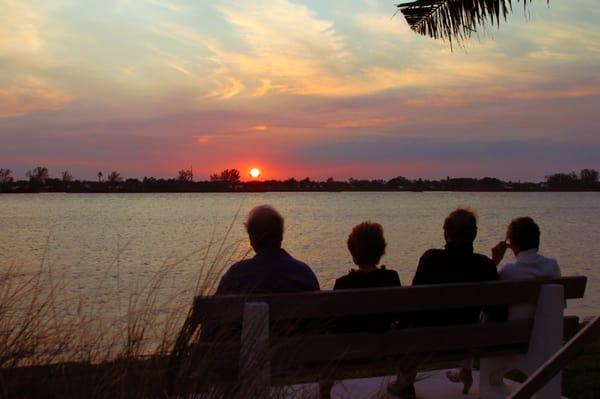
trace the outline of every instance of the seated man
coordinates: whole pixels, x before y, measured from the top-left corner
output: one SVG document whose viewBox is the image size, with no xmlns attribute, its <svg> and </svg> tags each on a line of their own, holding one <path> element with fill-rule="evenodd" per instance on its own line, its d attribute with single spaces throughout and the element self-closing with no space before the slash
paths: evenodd
<svg viewBox="0 0 600 399">
<path fill-rule="evenodd" d="M 512 280 L 538 278 L 561 278 L 561 273 L 556 259 L 545 257 L 538 253 L 540 242 L 540 231 L 539 227 L 531 217 L 523 217 L 512 220 L 507 229 L 506 237 L 506 241 L 501 242 L 492 249 L 492 257 L 495 264 L 499 265 L 503 258 L 507 249 L 510 248 L 513 252 L 516 258 L 515 262 L 506 264 L 499 269 L 500 280 Z M 530 318 L 535 308 L 530 305 L 516 305 L 510 307 L 510 319 L 514 320 L 521 319 L 525 319 Z"/>
<path fill-rule="evenodd" d="M 477 217 L 472 211 L 465 209 L 456 209 L 446 218 L 443 227 L 446 244 L 444 249 L 431 249 L 425 252 L 420 259 L 418 267 L 411 285 L 445 284 L 492 281 L 499 279 L 496 268 L 492 260 L 485 256 L 474 252 L 473 244 L 477 234 Z M 479 323 L 481 309 L 476 307 L 468 309 L 462 309 L 450 312 L 439 312 L 435 311 L 421 312 L 414 317 L 414 326 L 426 326 Z M 416 376 L 416 361 L 409 360 L 405 362 L 398 375 L 398 380 L 387 388 L 390 393 L 406 398 L 415 398 L 415 393 L 413 383 Z M 460 382 L 464 384 L 463 392 L 467 394 L 472 384 L 471 361 L 463 362 L 460 373 L 449 373 L 448 378 L 455 382 Z M 501 318 L 501 314 L 490 316 L 496 318 Z M 500 309 L 493 311 L 501 313 Z"/>
<path fill-rule="evenodd" d="M 446 245 L 444 249 L 431 249 L 425 252 L 420 259 L 418 267 L 411 285 L 445 284 L 492 281 L 499 280 L 498 273 L 494 263 L 486 256 L 474 252 L 473 244 L 477 234 L 477 218 L 473 211 L 465 209 L 457 209 L 448 215 L 444 222 L 443 228 Z M 475 323 L 479 321 L 480 311 L 479 307 L 451 312 L 426 312 L 419 315 L 418 322 L 420 326 L 427 325 L 462 324 Z"/>
<path fill-rule="evenodd" d="M 216 293 L 217 295 L 262 293 L 279 293 L 309 291 L 316 291 L 320 289 L 318 281 L 312 270 L 304 263 L 295 259 L 281 247 L 283 238 L 284 226 L 284 219 L 272 206 L 262 205 L 251 210 L 245 224 L 249 237 L 251 245 L 256 254 L 253 258 L 240 261 L 231 266 L 221 279 Z"/>
</svg>

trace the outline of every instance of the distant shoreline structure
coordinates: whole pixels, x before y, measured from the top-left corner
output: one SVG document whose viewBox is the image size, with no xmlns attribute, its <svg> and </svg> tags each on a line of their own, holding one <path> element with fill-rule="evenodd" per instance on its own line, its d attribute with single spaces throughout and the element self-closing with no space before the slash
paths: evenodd
<svg viewBox="0 0 600 399">
<path fill-rule="evenodd" d="M 288 185 L 281 182 L 243 182 L 231 184 L 212 184 L 205 182 L 190 182 L 183 184 L 166 180 L 162 181 L 158 180 L 152 184 L 125 182 L 118 184 L 112 184 L 92 182 L 73 182 L 67 185 L 59 184 L 37 185 L 31 185 L 27 182 L 16 182 L 7 187 L 0 188 L 0 194 L 35 194 L 39 193 L 94 194 L 179 193 L 260 193 L 275 192 L 286 193 L 303 192 L 326 193 L 361 192 L 405 192 L 410 193 L 433 192 L 600 192 L 600 184 L 593 187 L 553 187 L 543 183 L 516 183 L 493 187 L 478 184 L 458 183 L 426 185 L 419 187 L 410 186 L 368 185 L 354 185 L 344 182 L 334 186 L 315 182 L 293 185 Z"/>
<path fill-rule="evenodd" d="M 545 182 L 521 182 L 505 181 L 491 177 L 478 178 L 450 177 L 441 180 L 417 179 L 411 180 L 400 175 L 389 180 L 379 179 L 351 179 L 340 181 L 330 178 L 322 181 L 303 179 L 241 181 L 239 170 L 231 169 L 225 170 L 219 174 L 214 174 L 208 181 L 195 181 L 192 170 L 181 170 L 176 178 L 168 179 L 145 177 L 141 180 L 134 178 L 124 178 L 117 172 L 110 172 L 105 180 L 100 171 L 96 181 L 75 180 L 68 171 L 62 172 L 62 178 L 50 178 L 46 168 L 38 167 L 27 173 L 29 180 L 14 181 L 9 170 L 0 168 L 0 193 L 245 193 L 268 192 L 596 192 L 600 191 L 599 172 L 593 169 L 583 169 L 578 173 L 557 173 L 547 176 Z"/>
<path fill-rule="evenodd" d="M 341 190 L 337 191 L 321 190 L 260 190 L 226 191 L 112 191 L 108 190 L 104 191 L 14 191 L 8 192 L 4 191 L 0 191 L 0 195 L 5 194 L 21 195 L 28 194 L 125 194 L 202 194 L 241 194 L 264 193 L 423 193 L 427 192 L 434 193 L 462 192 L 479 193 L 569 193 L 600 192 L 600 189 L 576 190 L 526 190 L 522 189 L 504 190 L 423 190 L 419 191 L 409 190 L 374 190 Z"/>
</svg>

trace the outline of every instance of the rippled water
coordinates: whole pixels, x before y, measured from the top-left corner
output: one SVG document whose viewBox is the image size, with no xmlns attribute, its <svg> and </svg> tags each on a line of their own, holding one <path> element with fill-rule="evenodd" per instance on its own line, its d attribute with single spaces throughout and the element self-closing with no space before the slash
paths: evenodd
<svg viewBox="0 0 600 399">
<path fill-rule="evenodd" d="M 325 290 L 331 288 L 335 279 L 353 266 L 344 242 L 353 225 L 368 218 L 384 225 L 388 248 L 383 263 L 399 272 L 403 283 L 409 284 L 420 256 L 427 248 L 443 246 L 442 223 L 445 215 L 458 206 L 470 206 L 478 212 L 480 221 L 476 250 L 488 255 L 492 246 L 504 237 L 505 227 L 512 217 L 529 215 L 535 218 L 542 230 L 542 252 L 559 260 L 564 275 L 582 274 L 589 277 L 586 300 L 574 302 L 569 311 L 585 317 L 600 312 L 600 273 L 597 268 L 600 261 L 600 193 L 262 193 L 257 194 L 164 194 L 98 195 L 50 194 L 0 196 L 0 264 L 2 268 L 12 267 L 24 275 L 49 265 L 60 283 L 62 295 L 72 294 L 103 302 L 114 300 L 116 293 L 127 296 L 127 292 L 143 285 L 160 270 L 170 269 L 168 285 L 173 293 L 191 286 L 198 277 L 200 266 L 217 258 L 223 262 L 237 259 L 248 247 L 244 235 L 243 220 L 248 210 L 257 204 L 268 203 L 277 207 L 286 218 L 285 248 L 295 256 L 311 265 Z M 186 294 L 181 294 L 180 301 L 190 301 Z"/>
</svg>

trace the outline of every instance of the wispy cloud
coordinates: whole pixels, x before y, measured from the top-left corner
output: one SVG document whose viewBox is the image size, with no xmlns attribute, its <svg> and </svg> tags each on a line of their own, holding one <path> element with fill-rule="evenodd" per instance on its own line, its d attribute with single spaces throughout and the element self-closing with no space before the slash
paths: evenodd
<svg viewBox="0 0 600 399">
<path fill-rule="evenodd" d="M 374 119 L 345 120 L 341 121 L 329 122 L 323 126 L 327 129 L 352 129 L 368 127 L 380 126 L 384 126 L 389 124 L 394 120 L 390 118 L 384 119 L 376 118 Z"/>
<path fill-rule="evenodd" d="M 220 46 L 214 46 L 210 49 L 215 53 L 215 58 L 221 65 L 219 72 L 229 80 L 233 76 L 246 82 L 244 86 L 248 87 L 254 95 L 264 95 L 271 92 L 282 92 L 302 94 L 313 94 L 328 93 L 339 83 L 333 72 L 344 68 L 349 57 L 344 40 L 335 30 L 333 22 L 318 18 L 306 7 L 284 0 L 260 1 L 250 3 L 228 2 L 217 7 L 234 30 L 236 38 L 246 45 L 246 50 L 233 52 Z"/>
<path fill-rule="evenodd" d="M 0 54 L 21 53 L 29 53 L 39 51 L 42 47 L 45 36 L 52 33 L 53 27 L 50 20 L 46 18 L 43 10 L 26 2 L 15 0 L 0 0 L 0 34 Z"/>
<path fill-rule="evenodd" d="M 166 0 L 150 0 L 150 3 L 162 8 L 168 10 L 172 12 L 180 12 L 184 10 L 184 7 L 180 4 L 174 1 Z"/>
<path fill-rule="evenodd" d="M 52 87 L 43 82 L 36 79 L 30 78 L 27 82 L 23 82 L 18 85 L 12 85 L 4 89 L 0 88 L 0 118 L 15 117 L 25 115 L 36 111 L 53 110 L 58 110 L 63 108 L 63 106 L 72 100 L 71 96 L 67 93 L 61 90 Z"/>
</svg>

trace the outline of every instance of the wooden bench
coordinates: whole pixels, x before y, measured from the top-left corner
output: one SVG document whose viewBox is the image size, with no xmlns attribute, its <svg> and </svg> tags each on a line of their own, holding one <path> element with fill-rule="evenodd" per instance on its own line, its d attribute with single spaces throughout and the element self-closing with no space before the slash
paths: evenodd
<svg viewBox="0 0 600 399">
<path fill-rule="evenodd" d="M 205 297 L 198 297 L 176 344 L 169 363 L 169 384 L 175 392 L 199 392 L 214 388 L 231 389 L 231 398 L 242 391 L 241 397 L 266 397 L 269 387 L 319 381 L 322 375 L 338 379 L 393 374 L 397 366 L 408 356 L 439 361 L 481 358 L 480 395 L 486 398 L 504 397 L 506 393 L 502 386 L 502 378 L 507 371 L 515 369 L 531 374 L 561 348 L 565 338 L 574 335 L 578 324 L 577 317 L 563 317 L 565 300 L 584 297 L 586 277 L 566 277 L 555 280 L 536 280 L 373 289 L 268 295 Z M 416 312 L 519 304 L 535 305 L 535 313 L 531 319 L 477 324 L 395 329 L 381 334 L 326 332 L 328 323 L 341 317 L 387 314 L 408 314 Z M 208 328 L 217 330 L 241 328 L 240 335 L 206 342 L 199 340 L 200 330 Z M 558 398 L 560 394 L 560 375 L 540 392 L 540 398 Z M 303 326 L 293 334 L 280 334 L 282 325 L 291 325 L 296 322 Z"/>
<path fill-rule="evenodd" d="M 324 375 L 338 379 L 390 375 L 408 354 L 436 361 L 481 358 L 481 376 L 480 391 L 485 398 L 506 397 L 501 378 L 507 369 L 519 369 L 530 375 L 561 347 L 563 340 L 576 332 L 578 325 L 577 317 L 563 317 L 564 300 L 584 297 L 586 277 L 568 277 L 558 280 L 487 283 L 273 295 L 197 298 L 170 357 L 157 356 L 141 359 L 125 358 L 102 364 L 71 363 L 0 369 L 0 397 L 41 398 L 87 397 L 94 396 L 117 398 L 144 397 L 167 397 L 170 390 L 174 398 L 183 393 L 216 392 L 211 398 L 266 398 L 268 388 L 317 381 Z M 331 321 L 347 316 L 413 312 L 435 309 L 450 310 L 476 306 L 524 304 L 536 305 L 536 315 L 531 319 L 495 323 L 391 330 L 383 334 L 349 333 L 344 334 L 327 331 Z M 241 331 L 236 337 L 206 342 L 199 339 L 199 332 L 208 325 Z M 557 398 L 560 390 L 560 376 L 544 387 L 543 398 Z M 282 326 L 293 326 L 299 319 L 303 328 L 292 335 L 281 335 Z"/>
</svg>

